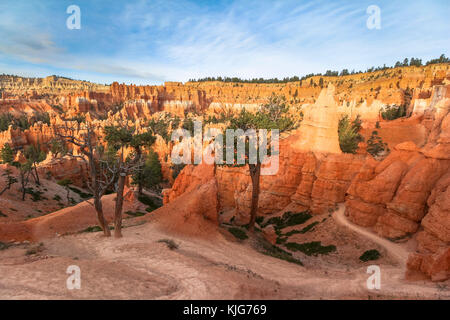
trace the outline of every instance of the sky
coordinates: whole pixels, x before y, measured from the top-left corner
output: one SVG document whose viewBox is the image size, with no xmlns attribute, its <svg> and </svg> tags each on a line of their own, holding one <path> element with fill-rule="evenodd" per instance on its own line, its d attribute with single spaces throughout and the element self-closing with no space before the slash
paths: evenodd
<svg viewBox="0 0 450 320">
<path fill-rule="evenodd" d="M 412 57 L 428 60 L 450 52 L 450 1 L 446 0 L 346 0 L 227 0 L 176 0 L 108 0 L 0 0 L 0 73 L 32 77 L 43 77 L 54 74 L 75 79 L 108 84 L 116 81 L 129 84 L 161 84 L 167 81 L 184 81 L 205 77 L 281 78 L 342 69 L 363 70 L 373 66 L 392 65 L 397 61 Z M 69 5 L 77 5 L 81 12 L 81 29 L 68 29 L 66 23 L 71 14 L 66 13 Z M 380 8 L 380 28 L 367 28 L 367 21 L 372 15 L 366 11 L 372 4 Z"/>
</svg>

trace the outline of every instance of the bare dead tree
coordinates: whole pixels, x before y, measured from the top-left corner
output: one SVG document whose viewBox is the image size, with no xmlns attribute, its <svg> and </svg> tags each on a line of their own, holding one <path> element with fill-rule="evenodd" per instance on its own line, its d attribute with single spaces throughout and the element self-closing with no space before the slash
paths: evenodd
<svg viewBox="0 0 450 320">
<path fill-rule="evenodd" d="M 106 237 L 111 235 L 107 221 L 104 216 L 102 203 L 101 199 L 109 188 L 113 185 L 117 177 L 118 170 L 114 163 L 100 160 L 101 148 L 103 147 L 97 143 L 93 125 L 89 123 L 78 123 L 71 121 L 65 121 L 64 125 L 56 128 L 55 132 L 58 138 L 79 148 L 81 155 L 70 155 L 76 157 L 86 162 L 88 167 L 89 177 L 87 185 L 93 195 L 94 201 L 94 207 L 96 211 L 99 224 L 103 231 Z"/>
</svg>

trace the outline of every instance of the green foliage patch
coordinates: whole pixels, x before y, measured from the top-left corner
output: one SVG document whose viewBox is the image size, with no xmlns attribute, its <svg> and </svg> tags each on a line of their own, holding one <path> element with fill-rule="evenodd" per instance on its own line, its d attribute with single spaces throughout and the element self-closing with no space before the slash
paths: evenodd
<svg viewBox="0 0 450 320">
<path fill-rule="evenodd" d="M 364 252 L 360 257 L 359 259 L 364 262 L 380 259 L 381 255 L 378 250 L 374 249 L 373 250 L 369 250 Z"/>
<path fill-rule="evenodd" d="M 233 227 L 229 228 L 228 229 L 228 230 L 231 234 L 237 238 L 237 239 L 242 240 L 248 239 L 246 232 L 239 228 Z"/>
<path fill-rule="evenodd" d="M 293 257 L 292 254 L 278 247 L 272 245 L 268 242 L 264 240 L 261 242 L 262 248 L 258 250 L 260 253 L 279 259 L 284 260 L 288 262 L 297 264 L 303 266 L 303 264 L 300 260 Z"/>
<path fill-rule="evenodd" d="M 338 130 L 339 142 L 341 150 L 345 153 L 350 153 L 355 154 L 358 148 L 358 144 L 364 140 L 361 134 L 359 133 L 361 129 L 361 121 L 358 116 L 355 120 L 351 121 L 347 115 L 346 115 L 339 120 Z"/>
<path fill-rule="evenodd" d="M 300 244 L 296 243 L 288 243 L 285 245 L 288 250 L 295 251 L 299 251 L 309 256 L 313 255 L 314 256 L 321 254 L 325 255 L 336 251 L 336 246 L 332 245 L 326 246 L 322 246 L 321 242 L 319 241 L 314 241 L 312 242 Z"/>
<path fill-rule="evenodd" d="M 311 213 L 308 211 L 301 212 L 299 213 L 295 213 L 288 211 L 283 214 L 283 216 L 270 218 L 266 223 L 261 225 L 262 229 L 269 225 L 273 225 L 275 229 L 276 229 L 280 230 L 289 226 L 299 225 L 304 223 L 312 217 Z"/>
</svg>

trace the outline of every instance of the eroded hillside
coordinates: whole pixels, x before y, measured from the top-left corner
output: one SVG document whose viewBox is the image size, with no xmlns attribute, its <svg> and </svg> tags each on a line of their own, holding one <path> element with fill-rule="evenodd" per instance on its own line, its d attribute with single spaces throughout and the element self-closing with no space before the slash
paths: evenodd
<svg viewBox="0 0 450 320">
<path fill-rule="evenodd" d="M 44 112 L 50 114 L 48 123 L 36 122 L 25 128 L 10 126 L 0 134 L 0 148 L 7 143 L 19 150 L 30 144 L 45 146 L 55 135 L 55 128 L 63 124 L 63 119 L 79 117 L 95 125 L 97 137 L 102 141 L 104 127 L 123 119 L 137 127 L 138 131 L 145 131 L 150 119 L 203 119 L 227 109 L 255 108 L 273 94 L 284 96 L 295 113 L 303 120 L 298 130 L 280 141 L 280 169 L 276 175 L 262 177 L 258 214 L 265 219 L 282 215 L 287 212 L 301 212 L 309 210 L 313 215 L 324 217 L 335 210 L 339 204 L 345 203 L 347 218 L 356 224 L 394 242 L 407 242 L 413 249 L 407 264 L 408 270 L 422 273 L 437 281 L 448 280 L 450 269 L 450 67 L 447 63 L 422 67 L 407 67 L 340 77 L 314 77 L 299 82 L 283 84 L 259 84 L 211 82 L 167 83 L 163 86 L 130 86 L 113 83 L 110 87 L 63 79 L 28 80 L 15 77 L 4 77 L 1 83 L 0 113 L 18 116 Z M 251 192 L 250 178 L 245 168 L 186 166 L 174 182 L 170 154 L 173 144 L 162 132 L 154 144 L 169 188 L 164 191 L 165 206 L 154 214 L 166 212 L 170 206 L 178 210 L 182 203 L 190 202 L 189 216 L 201 215 L 211 221 L 244 225 L 248 222 Z M 74 158 L 60 158 L 48 152 L 47 159 L 40 164 L 39 169 L 43 176 L 49 175 L 51 181 L 69 177 L 82 189 L 87 173 L 83 164 Z M 339 145 L 338 124 L 344 114 L 354 119 L 359 115 L 362 120 L 362 132 L 366 142 L 360 143 L 356 154 L 343 153 Z M 377 158 L 367 152 L 369 138 L 375 130 L 390 150 Z M 380 112 L 390 104 L 405 107 L 405 116 L 392 120 L 383 119 Z M 267 226 L 261 229 L 265 238 L 276 246 L 279 237 L 273 227 Z M 28 232 L 33 233 L 34 221 L 26 222 Z M 8 231 L 8 236 L 0 235 L 1 240 L 10 240 L 14 237 Z M 175 127 L 169 120 L 166 124 L 170 132 Z M 27 235 L 24 239 L 37 240 Z M 62 219 L 66 224 L 71 219 Z"/>
</svg>

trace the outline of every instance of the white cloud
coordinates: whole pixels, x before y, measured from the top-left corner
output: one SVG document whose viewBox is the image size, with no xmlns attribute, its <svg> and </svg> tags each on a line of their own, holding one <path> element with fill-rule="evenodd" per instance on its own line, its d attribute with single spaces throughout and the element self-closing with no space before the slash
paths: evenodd
<svg viewBox="0 0 450 320">
<path fill-rule="evenodd" d="M 110 79 L 116 77 L 138 82 L 161 82 L 167 80 L 183 81 L 204 76 L 281 77 L 324 71 L 328 69 L 363 69 L 373 65 L 390 64 L 403 57 L 417 55 L 429 58 L 448 52 L 449 35 L 450 31 L 442 5 L 415 2 L 406 6 L 401 2 L 379 1 L 382 12 L 382 30 L 373 32 L 366 29 L 366 4 L 340 1 L 304 1 L 292 0 L 276 1 L 254 0 L 229 2 L 216 8 L 212 1 L 207 6 L 188 1 L 155 0 L 150 1 L 141 0 L 121 5 L 124 9 L 102 14 L 102 21 L 84 21 L 80 36 L 62 34 L 61 29 L 43 28 L 45 16 L 25 19 L 23 10 L 6 14 L 0 12 L 0 52 L 15 59 L 56 68 L 90 73 L 95 79 Z M 81 46 L 74 47 L 77 40 Z"/>
</svg>

